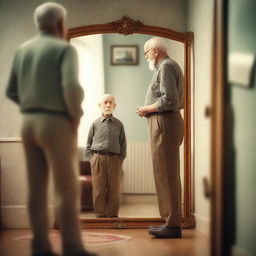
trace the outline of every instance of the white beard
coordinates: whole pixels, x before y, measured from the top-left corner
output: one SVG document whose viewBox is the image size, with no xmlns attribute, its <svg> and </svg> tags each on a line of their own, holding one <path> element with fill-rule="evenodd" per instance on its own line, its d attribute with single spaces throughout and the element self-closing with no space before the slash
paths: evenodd
<svg viewBox="0 0 256 256">
<path fill-rule="evenodd" d="M 151 71 L 155 71 L 156 69 L 155 64 L 155 60 L 151 60 L 147 61 L 149 62 L 149 68 Z"/>
<path fill-rule="evenodd" d="M 111 115 L 113 111 L 112 109 L 105 109 L 104 112 L 104 114 Z"/>
</svg>

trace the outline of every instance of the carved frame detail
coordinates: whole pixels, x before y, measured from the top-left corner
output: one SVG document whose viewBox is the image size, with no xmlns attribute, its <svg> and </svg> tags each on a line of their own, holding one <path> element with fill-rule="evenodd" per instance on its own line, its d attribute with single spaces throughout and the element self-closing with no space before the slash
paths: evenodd
<svg viewBox="0 0 256 256">
<path fill-rule="evenodd" d="M 108 23 L 120 34 L 127 35 L 132 34 L 140 27 L 144 24 L 137 20 L 138 21 L 135 21 L 126 16 L 123 16 L 122 18 L 116 21 Z"/>
</svg>

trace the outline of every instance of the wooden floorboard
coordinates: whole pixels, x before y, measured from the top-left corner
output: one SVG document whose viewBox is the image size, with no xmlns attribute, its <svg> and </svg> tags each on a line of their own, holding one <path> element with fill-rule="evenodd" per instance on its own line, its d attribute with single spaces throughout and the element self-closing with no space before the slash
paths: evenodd
<svg viewBox="0 0 256 256">
<path fill-rule="evenodd" d="M 101 245 L 87 246 L 90 251 L 98 253 L 99 256 L 209 256 L 209 241 L 208 237 L 197 231 L 187 229 L 183 230 L 183 239 L 157 239 L 148 234 L 146 229 L 102 229 L 100 230 L 84 229 L 83 232 L 108 233 L 129 236 L 133 239 L 121 243 L 105 245 Z M 30 256 L 30 249 L 29 240 L 22 241 L 13 239 L 16 237 L 32 234 L 29 230 L 5 230 L 0 232 L 0 256 Z M 61 253 L 60 243 L 54 244 L 54 249 L 57 253 Z M 52 230 L 51 233 L 58 233 L 58 230 Z"/>
</svg>

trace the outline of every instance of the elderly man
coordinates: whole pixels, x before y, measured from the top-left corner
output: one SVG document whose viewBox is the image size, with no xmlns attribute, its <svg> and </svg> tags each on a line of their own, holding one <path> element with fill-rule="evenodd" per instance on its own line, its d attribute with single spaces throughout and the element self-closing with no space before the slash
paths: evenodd
<svg viewBox="0 0 256 256">
<path fill-rule="evenodd" d="M 154 175 L 158 197 L 159 208 L 161 216 L 165 219 L 166 223 L 160 226 L 149 226 L 149 233 L 158 238 L 181 238 L 181 188 L 179 168 L 180 163 L 179 156 L 179 148 L 183 139 L 183 120 L 179 111 L 183 108 L 183 77 L 182 72 L 178 64 L 167 55 L 167 45 L 165 41 L 157 36 L 147 41 L 144 46 L 145 59 L 149 62 L 149 68 L 155 71 L 146 96 L 145 105 L 137 108 L 137 115 L 147 118 L 150 138 Z"/>
<path fill-rule="evenodd" d="M 116 106 L 115 99 L 111 94 L 105 94 L 101 99 L 99 105 L 102 115 L 93 122 L 89 131 L 86 150 L 86 155 L 89 157 L 92 171 L 93 198 L 94 210 L 96 217 L 118 217 L 118 213 L 120 204 L 121 172 L 123 161 L 126 156 L 126 138 L 123 123 L 112 115 Z"/>
<path fill-rule="evenodd" d="M 81 108 L 81 104 L 83 97 L 83 92 L 77 80 L 77 57 L 74 48 L 64 41 L 66 34 L 66 9 L 60 5 L 53 3 L 45 3 L 36 8 L 34 15 L 35 22 L 40 33 L 34 38 L 22 45 L 15 54 L 14 60 L 6 93 L 9 98 L 18 104 L 23 117 L 22 128 L 22 136 L 26 159 L 29 192 L 28 199 L 28 210 L 33 233 L 32 256 L 51 256 L 56 255 L 52 250 L 48 234 L 47 191 L 49 168 L 52 168 L 55 190 L 57 194 L 60 218 L 63 252 L 63 256 L 84 256 L 95 255 L 85 251 L 81 238 L 78 217 L 79 211 L 78 162 L 76 141 L 78 124 L 83 112 Z"/>
</svg>

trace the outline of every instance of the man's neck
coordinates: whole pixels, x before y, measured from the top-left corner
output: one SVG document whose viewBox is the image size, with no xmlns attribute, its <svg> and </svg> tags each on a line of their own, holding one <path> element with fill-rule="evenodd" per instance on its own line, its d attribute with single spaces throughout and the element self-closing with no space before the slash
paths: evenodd
<svg viewBox="0 0 256 256">
<path fill-rule="evenodd" d="M 53 37 L 60 38 L 59 33 L 58 33 L 55 31 L 45 30 L 41 30 L 41 34 L 48 35 Z"/>
<path fill-rule="evenodd" d="M 156 64 L 156 68 L 158 69 L 161 64 L 166 57 L 169 57 L 167 56 L 169 55 L 165 54 L 161 56 L 159 56 L 159 57 Z"/>
<path fill-rule="evenodd" d="M 109 114 L 105 115 L 107 114 L 102 114 L 105 119 L 108 119 L 112 117 L 112 114 Z"/>
</svg>

